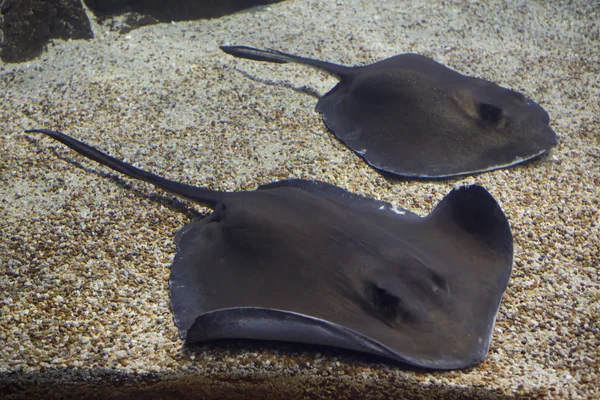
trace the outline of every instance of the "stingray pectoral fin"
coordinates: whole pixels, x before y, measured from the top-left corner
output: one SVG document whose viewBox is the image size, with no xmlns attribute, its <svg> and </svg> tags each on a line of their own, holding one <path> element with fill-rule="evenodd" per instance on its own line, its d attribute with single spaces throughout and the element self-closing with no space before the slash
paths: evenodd
<svg viewBox="0 0 600 400">
<path fill-rule="evenodd" d="M 213 208 L 219 202 L 224 193 L 204 188 L 189 185 L 166 179 L 152 173 L 142 170 L 102 152 L 95 148 L 77 140 L 61 132 L 44 129 L 33 129 L 24 131 L 27 133 L 42 133 L 64 144 L 84 156 L 123 174 L 135 179 L 141 180 L 180 196 Z"/>
<path fill-rule="evenodd" d="M 251 307 L 237 307 L 210 311 L 198 316 L 187 332 L 186 339 L 186 345 L 209 340 L 230 338 L 235 339 L 249 339 L 268 340 L 303 343 L 337 347 L 375 354 L 402 362 L 407 362 L 400 355 L 377 341 L 345 327 L 329 321 L 298 313 L 274 309 Z"/>
<path fill-rule="evenodd" d="M 513 241 L 509 223 L 501 208 L 491 194 L 484 188 L 478 185 L 470 185 L 455 189 L 447 195 L 427 217 L 440 229 L 447 231 L 459 231 L 475 242 L 480 244 L 499 257 L 505 260 L 512 260 L 513 252 Z M 505 272 L 510 276 L 510 265 Z"/>
<path fill-rule="evenodd" d="M 370 210 L 387 215 L 391 218 L 395 218 L 399 217 L 406 218 L 420 218 L 415 214 L 400 207 L 397 207 L 387 202 L 360 195 L 334 185 L 321 181 L 298 179 L 288 179 L 261 185 L 257 190 L 262 190 L 275 189 L 285 187 L 294 187 L 319 197 L 336 201 L 352 208 L 358 211 L 365 211 Z"/>
<path fill-rule="evenodd" d="M 221 46 L 220 49 L 228 54 L 232 55 L 239 58 L 252 59 L 250 60 L 278 63 L 297 63 L 310 66 L 323 71 L 340 79 L 351 75 L 354 68 L 314 59 L 293 55 L 274 50 L 264 50 L 243 46 Z"/>
<path fill-rule="evenodd" d="M 450 192 L 429 215 L 419 221 L 391 226 L 390 230 L 396 232 L 403 240 L 383 246 L 379 251 L 381 262 L 365 260 L 364 279 L 367 283 L 363 298 L 377 316 L 387 323 L 356 328 L 399 354 L 411 364 L 429 368 L 443 369 L 464 368 L 480 363 L 489 351 L 496 316 L 511 273 L 513 253 L 513 241 L 508 220 L 491 194 L 481 186 L 474 185 L 461 187 Z"/>
<path fill-rule="evenodd" d="M 198 316 L 206 312 L 210 306 L 208 300 L 211 294 L 205 289 L 206 285 L 201 285 L 206 278 L 203 274 L 203 268 L 199 267 L 198 262 L 205 261 L 206 254 L 218 249 L 217 240 L 210 240 L 215 233 L 211 229 L 211 222 L 219 219 L 220 207 L 217 207 L 214 213 L 205 218 L 194 221 L 180 229 L 176 235 L 175 239 L 178 249 L 172 264 L 169 282 L 170 301 L 174 320 L 181 338 L 185 340 L 188 331 Z"/>
<path fill-rule="evenodd" d="M 507 287 L 511 273 L 513 260 L 513 239 L 508 221 L 497 202 L 487 190 L 480 186 L 474 185 L 453 189 L 423 221 L 423 235 L 420 240 L 415 237 L 421 247 L 430 253 L 423 257 L 428 265 L 444 278 L 443 282 L 452 305 L 442 315 L 448 328 L 446 332 L 441 332 L 440 340 L 446 340 L 446 350 L 451 352 L 460 349 L 456 356 L 465 360 L 474 360 L 473 364 L 483 360 L 489 349 L 496 317 L 502 297 Z"/>
</svg>

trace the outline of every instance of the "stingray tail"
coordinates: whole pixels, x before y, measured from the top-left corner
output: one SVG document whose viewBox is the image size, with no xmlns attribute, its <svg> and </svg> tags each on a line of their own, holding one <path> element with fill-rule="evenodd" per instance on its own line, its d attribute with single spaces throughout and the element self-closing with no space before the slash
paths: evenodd
<svg viewBox="0 0 600 400">
<path fill-rule="evenodd" d="M 210 207 L 214 207 L 222 198 L 225 193 L 205 188 L 193 186 L 166 179 L 152 173 L 142 170 L 122 161 L 108 155 L 88 145 L 66 135 L 60 132 L 43 129 L 33 129 L 24 131 L 30 133 L 43 133 L 62 143 L 84 156 L 132 178 L 141 180 L 180 196 Z"/>
<path fill-rule="evenodd" d="M 220 49 L 225 52 L 236 57 L 249 59 L 258 61 L 262 61 L 278 63 L 297 63 L 307 65 L 323 71 L 336 77 L 341 80 L 351 75 L 353 68 L 319 60 L 297 56 L 274 50 L 264 50 L 243 46 L 221 46 Z"/>
</svg>

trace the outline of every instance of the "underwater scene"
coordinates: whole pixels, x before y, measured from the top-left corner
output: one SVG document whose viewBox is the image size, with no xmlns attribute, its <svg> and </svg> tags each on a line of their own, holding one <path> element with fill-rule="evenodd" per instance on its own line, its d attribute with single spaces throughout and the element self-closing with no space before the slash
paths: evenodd
<svg viewBox="0 0 600 400">
<path fill-rule="evenodd" d="M 599 392 L 600 282 L 600 3 L 583 0 L 568 2 L 447 0 L 413 1 L 224 0 L 219 2 L 183 0 L 0 0 L 0 392 L 3 398 L 251 398 L 400 398 L 423 399 L 596 398 Z"/>
</svg>

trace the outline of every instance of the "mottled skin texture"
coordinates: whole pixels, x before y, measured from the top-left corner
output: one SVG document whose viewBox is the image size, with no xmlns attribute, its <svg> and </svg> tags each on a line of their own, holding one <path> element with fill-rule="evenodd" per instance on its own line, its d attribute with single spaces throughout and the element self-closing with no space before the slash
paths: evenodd
<svg viewBox="0 0 600 400">
<path fill-rule="evenodd" d="M 61 133 L 47 130 L 35 130 L 60 141 L 85 156 L 133 178 L 139 179 L 214 209 L 212 215 L 186 225 L 177 235 L 178 251 L 171 269 L 170 291 L 175 320 L 181 335 L 189 343 L 220 338 L 247 338 L 304 342 L 342 347 L 376 354 L 416 366 L 440 369 L 464 368 L 480 362 L 487 353 L 499 304 L 511 272 L 513 250 L 512 237 L 507 219 L 494 199 L 484 188 L 475 185 L 452 190 L 427 217 L 422 218 L 407 211 L 394 209 L 390 204 L 354 194 L 324 182 L 292 179 L 271 183 L 248 192 L 221 192 L 171 181 L 129 165 Z"/>
<path fill-rule="evenodd" d="M 237 57 L 280 63 L 294 62 L 315 67 L 337 77 L 341 81 L 318 101 L 316 109 L 323 114 L 324 123 L 345 144 L 360 155 L 372 166 L 383 171 L 407 177 L 438 178 L 483 172 L 513 165 L 542 154 L 557 144 L 556 135 L 549 126 L 549 117 L 545 110 L 522 94 L 482 79 L 465 76 L 426 57 L 415 54 L 402 54 L 366 66 L 348 67 L 271 50 L 262 50 L 239 46 L 222 46 L 222 50 Z"/>
</svg>

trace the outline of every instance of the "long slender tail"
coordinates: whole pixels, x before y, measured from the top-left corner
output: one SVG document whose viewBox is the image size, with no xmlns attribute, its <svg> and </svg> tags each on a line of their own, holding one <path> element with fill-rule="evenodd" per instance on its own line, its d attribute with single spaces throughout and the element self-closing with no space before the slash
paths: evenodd
<svg viewBox="0 0 600 400">
<path fill-rule="evenodd" d="M 338 79 L 343 80 L 351 76 L 354 68 L 323 61 L 293 55 L 274 50 L 264 50 L 243 46 L 221 46 L 220 49 L 225 52 L 236 57 L 250 59 L 258 61 L 262 61 L 278 63 L 298 63 L 310 66 L 323 71 L 338 78 Z"/>
<path fill-rule="evenodd" d="M 84 156 L 132 178 L 144 181 L 175 194 L 207 206 L 213 208 L 222 198 L 226 193 L 205 188 L 193 186 L 166 179 L 152 173 L 142 170 L 122 161 L 108 155 L 63 133 L 44 129 L 33 129 L 24 131 L 30 133 L 43 133 L 62 143 Z"/>
</svg>

